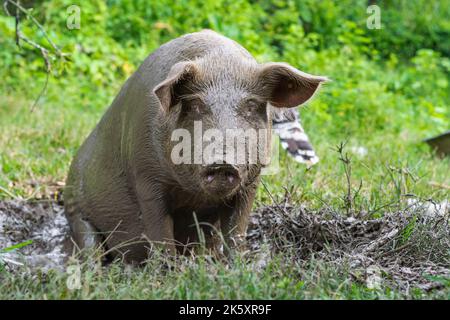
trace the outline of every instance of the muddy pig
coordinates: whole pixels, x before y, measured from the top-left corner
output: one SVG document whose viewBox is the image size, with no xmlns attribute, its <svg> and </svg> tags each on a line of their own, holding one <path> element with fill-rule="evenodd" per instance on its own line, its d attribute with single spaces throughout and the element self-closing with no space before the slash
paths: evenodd
<svg viewBox="0 0 450 320">
<path fill-rule="evenodd" d="M 182 36 L 163 45 L 150 55 L 126 82 L 98 124 L 80 148 L 72 163 L 65 188 L 65 210 L 71 229 L 72 237 L 80 248 L 102 245 L 115 256 L 120 255 L 130 262 L 141 262 L 147 258 L 150 245 L 157 244 L 171 253 L 184 252 L 194 243 L 201 241 L 211 249 L 217 245 L 217 230 L 222 234 L 226 248 L 233 247 L 233 240 L 244 234 L 258 183 L 258 177 L 264 164 L 261 160 L 237 162 L 227 156 L 227 148 L 218 146 L 211 156 L 201 158 L 200 162 L 185 160 L 200 147 L 206 146 L 205 141 L 195 142 L 196 126 L 201 135 L 212 129 L 219 134 L 235 129 L 242 130 L 249 129 L 270 131 L 272 112 L 298 106 L 309 100 L 326 78 L 304 73 L 285 63 L 259 63 L 239 44 L 215 32 L 207 30 Z M 173 137 L 174 132 L 191 135 L 188 148 L 174 152 L 180 142 Z M 256 142 L 257 152 L 268 153 L 270 148 L 265 140 Z M 174 154 L 183 159 L 174 159 Z"/>
</svg>

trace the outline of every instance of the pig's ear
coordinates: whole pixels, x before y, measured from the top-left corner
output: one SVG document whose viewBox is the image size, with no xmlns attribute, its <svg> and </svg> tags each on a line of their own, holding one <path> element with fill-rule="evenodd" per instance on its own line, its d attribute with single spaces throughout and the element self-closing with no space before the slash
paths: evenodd
<svg viewBox="0 0 450 320">
<path fill-rule="evenodd" d="M 160 83 L 154 88 L 153 92 L 158 98 L 164 111 L 168 111 L 170 107 L 178 103 L 178 99 L 177 94 L 179 88 L 187 81 L 193 77 L 196 71 L 196 65 L 192 62 L 179 62 L 172 66 L 165 80 Z"/>
<path fill-rule="evenodd" d="M 285 63 L 267 63 L 260 66 L 262 67 L 259 73 L 259 83 L 262 84 L 264 92 L 268 100 L 273 106 L 285 108 L 295 107 L 304 103 L 312 97 L 322 83 L 328 80 L 326 77 L 316 76 L 305 73 Z"/>
</svg>

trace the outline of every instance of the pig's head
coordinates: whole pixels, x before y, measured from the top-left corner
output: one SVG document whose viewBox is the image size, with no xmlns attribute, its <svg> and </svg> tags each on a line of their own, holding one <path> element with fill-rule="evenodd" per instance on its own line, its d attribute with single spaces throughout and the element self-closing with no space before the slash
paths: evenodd
<svg viewBox="0 0 450 320">
<path fill-rule="evenodd" d="M 265 165 L 270 154 L 271 124 L 272 108 L 292 108 L 302 104 L 311 98 L 325 78 L 304 73 L 285 63 L 274 63 L 258 64 L 255 60 L 230 57 L 225 56 L 199 58 L 193 61 L 179 62 L 172 67 L 166 79 L 155 87 L 154 92 L 161 104 L 166 126 L 168 149 L 166 153 L 174 177 L 186 190 L 207 195 L 212 198 L 224 199 L 233 195 L 241 188 L 253 182 L 260 173 L 261 167 Z"/>
</svg>

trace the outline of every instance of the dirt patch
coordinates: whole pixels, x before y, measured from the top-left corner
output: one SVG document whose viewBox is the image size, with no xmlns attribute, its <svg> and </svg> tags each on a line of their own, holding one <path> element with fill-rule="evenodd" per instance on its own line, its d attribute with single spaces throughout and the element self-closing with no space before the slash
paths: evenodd
<svg viewBox="0 0 450 320">
<path fill-rule="evenodd" d="M 379 287 L 386 282 L 392 287 L 407 290 L 413 287 L 429 290 L 442 287 L 444 282 L 450 280 L 450 250 L 449 203 L 446 201 L 440 204 L 412 201 L 406 209 L 393 213 L 385 213 L 382 218 L 372 219 L 365 217 L 345 217 L 330 210 L 310 211 L 302 207 L 294 207 L 287 204 L 260 208 L 252 215 L 247 238 L 250 247 L 253 252 L 259 252 L 259 263 L 264 265 L 267 258 L 274 253 L 283 252 L 290 259 L 294 259 L 301 265 L 307 264 L 312 258 L 351 275 L 354 280 L 365 282 L 369 288 Z"/>
<path fill-rule="evenodd" d="M 305 266 L 313 258 L 349 274 L 353 280 L 365 282 L 368 287 L 375 288 L 385 284 L 404 290 L 414 287 L 430 290 L 444 286 L 441 279 L 450 279 L 450 250 L 449 203 L 434 204 L 430 202 L 412 202 L 406 209 L 392 213 L 385 213 L 382 218 L 372 219 L 363 214 L 359 217 L 347 217 L 328 209 L 312 211 L 300 206 L 292 206 L 286 203 L 281 205 L 261 207 L 252 214 L 247 236 L 248 246 L 257 266 L 263 268 L 272 255 L 282 252 L 285 257 Z M 0 205 L 0 250 L 32 239 L 31 244 L 10 252 L 0 252 L 0 260 L 9 269 L 28 268 L 34 270 L 62 269 L 67 256 L 65 245 L 67 239 L 68 227 L 61 202 L 43 201 L 30 202 L 18 201 L 2 201 Z"/>
<path fill-rule="evenodd" d="M 8 268 L 13 269 L 22 266 L 32 269 L 61 269 L 67 256 L 64 249 L 64 244 L 67 240 L 68 228 L 67 221 L 64 214 L 62 205 L 52 201 L 40 201 L 28 202 L 11 200 L 13 201 L 0 201 L 0 250 L 31 240 L 31 244 L 25 246 L 19 249 L 6 252 L 0 252 L 0 259 L 5 263 Z"/>
</svg>

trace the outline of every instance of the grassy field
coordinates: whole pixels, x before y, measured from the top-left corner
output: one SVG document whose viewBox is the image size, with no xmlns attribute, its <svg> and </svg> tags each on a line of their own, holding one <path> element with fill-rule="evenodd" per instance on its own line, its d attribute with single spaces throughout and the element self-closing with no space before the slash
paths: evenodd
<svg viewBox="0 0 450 320">
<path fill-rule="evenodd" d="M 287 263 L 282 257 L 274 257 L 264 269 L 256 272 L 252 264 L 240 259 L 228 266 L 221 263 L 216 263 L 204 257 L 198 257 L 192 261 L 176 261 L 168 265 L 167 260 L 155 259 L 139 270 L 126 269 L 121 264 L 114 264 L 106 270 L 95 265 L 82 267 L 81 289 L 69 290 L 67 284 L 68 278 L 67 274 L 55 272 L 35 275 L 4 276 L 0 285 L 1 299 L 406 299 L 449 299 L 448 280 L 442 280 L 448 289 L 435 290 L 427 293 L 422 290 L 412 288 L 406 293 L 385 287 L 378 289 L 369 289 L 363 284 L 351 281 L 348 273 L 314 261 L 306 268 Z"/>
<path fill-rule="evenodd" d="M 14 43 L 14 19 L 0 16 L 0 63 L 0 192 L 0 199 L 49 199 L 62 187 L 72 158 L 78 147 L 95 125 L 126 79 L 146 56 L 163 42 L 184 33 L 205 28 L 212 28 L 235 39 L 250 50 L 259 61 L 286 61 L 309 73 L 326 75 L 333 80 L 301 111 L 303 124 L 321 160 L 309 170 L 281 154 L 280 171 L 277 175 L 263 177 L 264 185 L 258 191 L 255 208 L 282 201 L 288 189 L 291 204 L 300 204 L 312 210 L 329 208 L 348 217 L 365 211 L 373 219 L 407 208 L 407 199 L 449 201 L 450 159 L 439 159 L 421 140 L 449 129 L 450 117 L 449 80 L 450 62 L 447 49 L 426 42 L 430 36 L 423 31 L 423 46 L 403 52 L 401 44 L 393 45 L 381 31 L 365 29 L 365 1 L 354 1 L 355 20 L 343 15 L 345 10 L 326 1 L 312 15 L 326 15 L 336 23 L 323 26 L 336 31 L 334 44 L 327 30 L 313 29 L 321 21 L 300 25 L 297 20 L 305 20 L 304 13 L 291 2 L 272 8 L 263 0 L 261 6 L 245 1 L 236 1 L 238 8 L 222 20 L 225 4 L 207 1 L 211 14 L 193 22 L 188 17 L 204 14 L 199 5 L 182 4 L 168 12 L 153 7 L 147 11 L 126 1 L 121 5 L 113 1 L 85 4 L 82 29 L 70 32 L 64 29 L 64 11 L 69 1 L 57 1 L 43 5 L 36 13 L 49 29 L 51 35 L 71 56 L 71 62 L 54 61 L 53 71 L 45 94 L 31 113 L 30 109 L 45 81 L 41 56 L 29 48 L 17 49 Z M 205 299 L 209 298 L 262 299 L 341 299 L 450 298 L 450 281 L 442 278 L 443 288 L 427 291 L 417 288 L 400 290 L 387 284 L 375 289 L 355 280 L 347 266 L 337 267 L 319 259 L 300 264 L 290 261 L 284 254 L 274 254 L 265 268 L 255 269 L 254 261 L 242 253 L 230 264 L 213 261 L 207 256 L 170 260 L 157 256 L 142 268 L 125 267 L 117 262 L 103 269 L 93 258 L 88 262 L 71 262 L 81 266 L 82 289 L 69 290 L 66 283 L 70 275 L 66 272 L 34 273 L 1 271 L 0 298 L 46 298 L 50 299 L 73 298 Z M 341 142 L 347 142 L 344 151 L 351 159 L 351 165 L 345 166 L 336 149 Z M 407 13 L 414 16 L 407 21 L 419 19 L 421 1 L 414 1 L 417 11 Z M 43 40 L 28 22 L 24 22 L 24 31 Z M 121 8 L 134 18 L 122 25 L 120 19 Z M 436 25 L 446 17 L 446 11 L 434 8 L 439 14 Z M 269 10 L 276 12 L 275 18 L 267 20 Z M 138 13 L 142 9 L 147 18 L 141 21 Z M 441 27 L 445 40 L 448 24 Z M 316 8 L 308 1 L 304 1 L 306 8 Z M 422 19 L 434 13 L 425 10 Z M 351 176 L 346 176 L 346 169 L 351 167 Z M 399 14 L 408 14 L 397 7 Z M 349 181 L 351 199 L 348 203 Z"/>
</svg>

